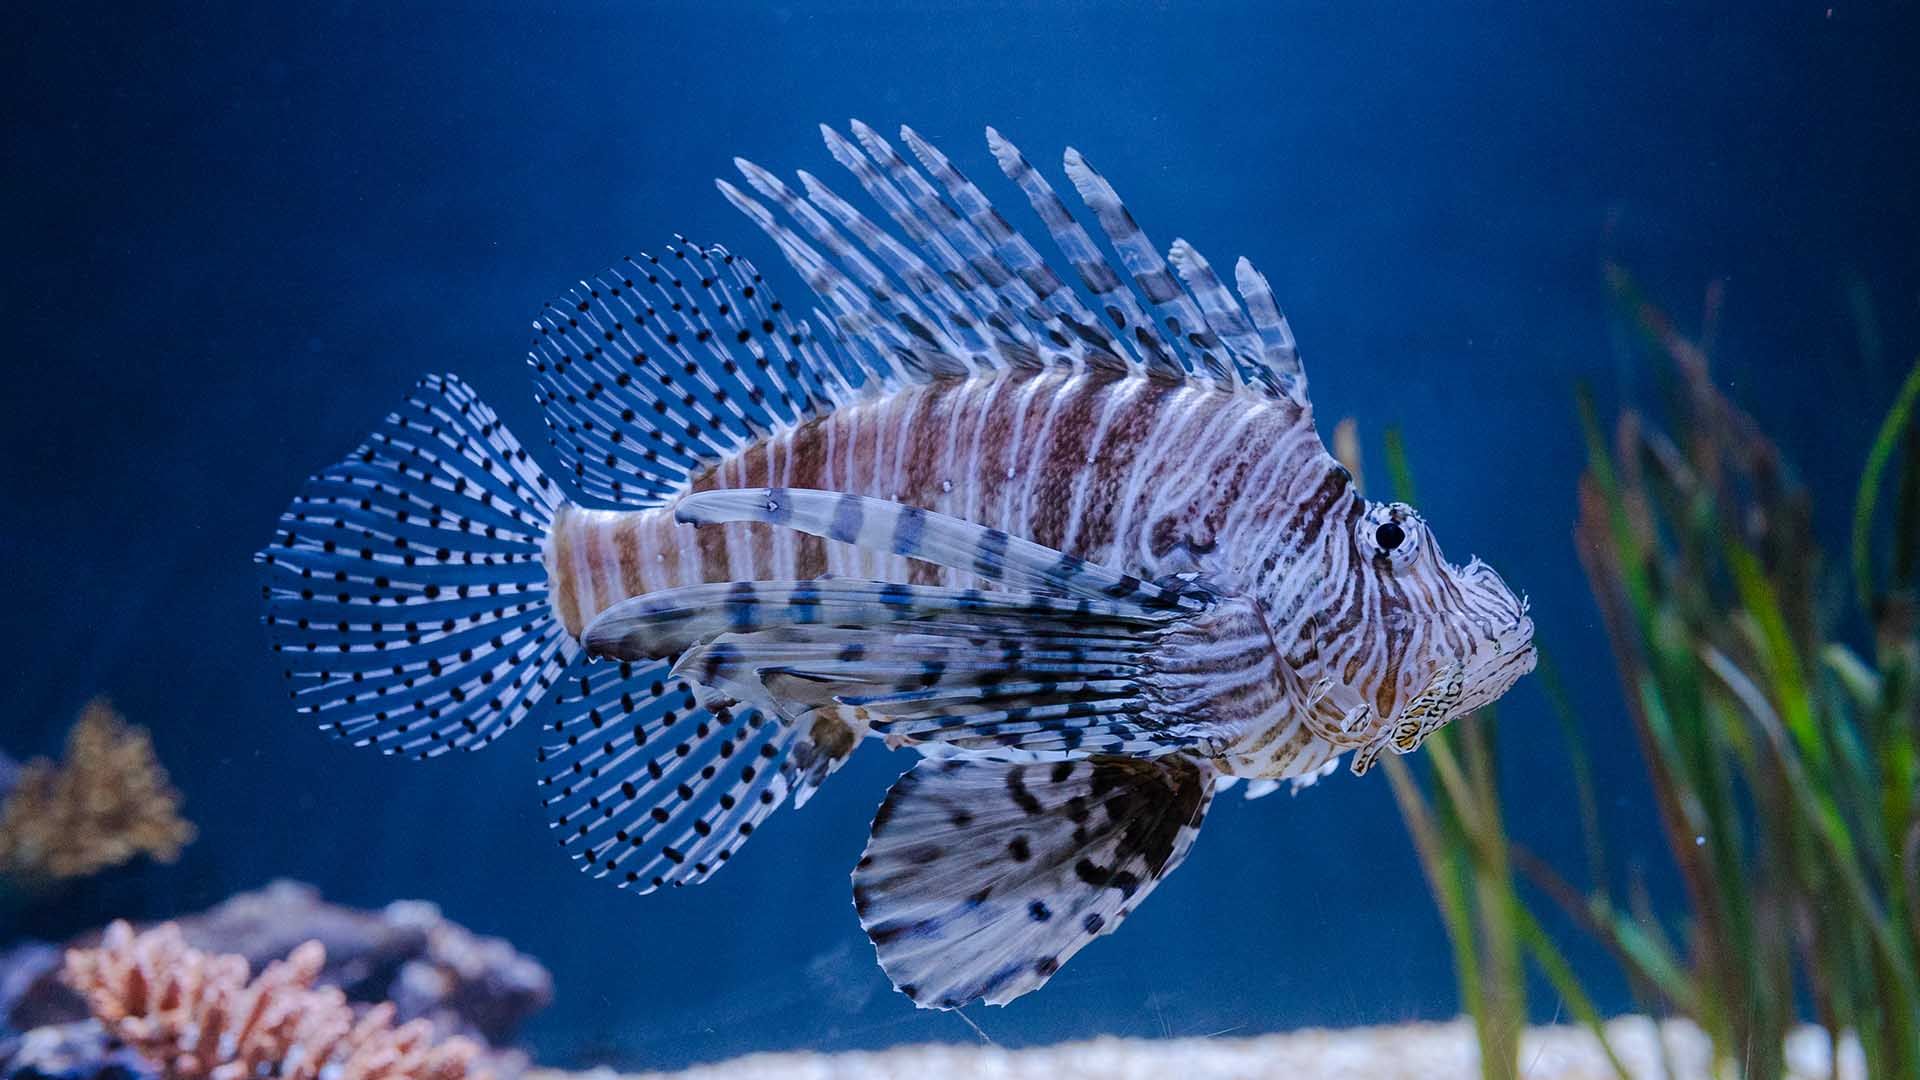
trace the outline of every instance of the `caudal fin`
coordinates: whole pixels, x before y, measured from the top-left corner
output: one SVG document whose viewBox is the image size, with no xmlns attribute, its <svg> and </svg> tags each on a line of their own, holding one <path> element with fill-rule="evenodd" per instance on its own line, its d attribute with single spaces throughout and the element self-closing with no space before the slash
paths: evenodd
<svg viewBox="0 0 1920 1080">
<path fill-rule="evenodd" d="M 353 454 L 311 478 L 281 517 L 273 541 L 255 557 L 264 570 L 265 619 L 297 709 L 335 736 L 388 753 L 428 757 L 456 747 L 473 750 L 488 744 L 528 714 L 578 650 L 551 612 L 542 549 L 560 494 L 472 389 L 448 375 L 423 377 L 405 404 L 376 428 Z"/>
</svg>

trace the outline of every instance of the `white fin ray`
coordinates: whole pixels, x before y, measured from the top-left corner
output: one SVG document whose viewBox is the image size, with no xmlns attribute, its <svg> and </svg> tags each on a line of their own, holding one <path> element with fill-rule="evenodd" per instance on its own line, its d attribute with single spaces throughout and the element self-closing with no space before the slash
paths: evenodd
<svg viewBox="0 0 1920 1080">
<path fill-rule="evenodd" d="M 1171 337 L 1199 350 L 1197 358 L 1199 368 L 1225 386 L 1240 386 L 1239 371 L 1230 358 L 1221 356 L 1218 341 L 1203 316 L 1167 268 L 1166 264 L 1109 182 L 1088 164 L 1080 152 L 1070 146 L 1065 153 L 1065 171 L 1083 200 L 1088 203 L 1141 293 L 1158 313 Z"/>
<path fill-rule="evenodd" d="M 1041 348 L 1039 339 L 1023 319 L 1021 310 L 1010 303 L 995 285 L 1010 275 L 1001 267 L 997 273 L 980 237 L 943 201 L 927 179 L 907 161 L 881 135 L 857 119 L 849 122 L 858 142 L 900 188 L 924 221 L 942 240 L 956 269 L 965 268 L 961 278 L 975 294 L 979 307 L 987 313 L 987 322 L 1009 345 L 1027 357 L 1037 357 Z"/>
<path fill-rule="evenodd" d="M 716 186 L 729 201 L 763 229 L 825 307 L 824 313 L 816 307 L 816 316 L 860 373 L 859 383 L 863 394 L 881 392 L 927 378 L 898 328 L 887 323 L 873 307 L 866 295 L 793 231 L 780 224 L 771 211 L 727 181 L 717 179 Z"/>
<path fill-rule="evenodd" d="M 1153 661 L 1160 634 L 1176 616 L 1126 603 L 1017 592 L 944 588 L 836 579 L 794 582 L 738 582 L 690 586 L 622 601 L 599 615 L 582 636 L 591 655 L 635 661 L 679 654 L 674 674 L 777 713 L 805 730 L 817 710 L 847 708 L 880 733 L 979 752 L 1084 756 L 1091 753 L 1162 754 L 1210 740 L 1224 745 L 1237 731 L 1162 707 L 1162 696 L 1179 690 Z"/>
<path fill-rule="evenodd" d="M 990 330 L 987 323 L 998 312 L 997 304 L 959 254 L 931 223 L 925 221 L 907 198 L 878 168 L 860 147 L 828 125 L 822 123 L 820 130 L 831 155 L 854 176 L 863 188 L 931 262 L 964 300 L 971 312 L 971 322 L 980 334 Z"/>
<path fill-rule="evenodd" d="M 1262 341 L 1262 357 L 1273 381 L 1281 387 L 1284 394 L 1303 406 L 1309 403 L 1306 379 L 1291 328 L 1276 302 L 1269 283 L 1245 257 L 1236 261 L 1236 284 Z"/>
<path fill-rule="evenodd" d="M 1118 362 L 1115 342 L 1098 329 L 1097 320 L 1061 284 L 1056 274 L 1033 275 L 1031 260 L 1038 261 L 1037 252 L 1013 231 L 977 188 L 935 147 L 904 125 L 900 133 L 922 165 L 945 187 L 957 210 L 948 208 L 936 195 L 931 196 L 949 233 L 959 237 L 974 269 L 1003 300 L 1004 308 L 1034 323 L 1034 332 L 1046 339 L 1044 347 L 1065 354 L 1075 366 L 1114 367 Z M 1038 361 L 1040 353 L 1022 354 Z M 1034 284 L 1049 290 L 1044 297 Z M 1087 334 L 1079 328 L 1092 326 L 1094 330 Z"/>
<path fill-rule="evenodd" d="M 1270 394 L 1279 397 L 1282 391 L 1277 381 L 1272 380 L 1263 359 L 1263 345 L 1253 326 L 1233 295 L 1223 284 L 1206 259 L 1184 239 L 1176 238 L 1169 252 L 1169 259 L 1190 293 L 1199 305 L 1207 324 L 1231 356 L 1242 378 L 1251 383 L 1258 382 Z"/>
<path fill-rule="evenodd" d="M 939 321 L 945 333 L 961 345 L 972 368 L 978 373 L 994 366 L 987 355 L 995 346 L 981 335 L 975 313 L 968 301 L 957 293 L 947 281 L 915 253 L 888 234 L 811 173 L 802 170 L 797 174 L 808 198 L 881 259 L 896 279 L 907 284 L 929 307 L 929 312 Z"/>
<path fill-rule="evenodd" d="M 889 348 L 914 356 L 916 364 L 935 376 L 963 374 L 964 349 L 942 331 L 939 322 L 914 301 L 909 291 L 896 288 L 888 277 L 858 248 L 848 242 L 813 205 L 772 174 L 745 159 L 736 159 L 735 165 L 758 193 L 777 204 L 799 223 L 808 236 L 845 270 L 846 291 L 861 296 L 865 302 L 867 326 L 884 335 Z M 815 280 L 841 272 L 835 262 L 816 257 Z"/>
<path fill-rule="evenodd" d="M 922 162 L 942 182 L 956 207 L 974 229 L 990 243 L 1002 267 L 1019 283 L 1021 303 L 1042 305 L 1047 311 L 1048 337 L 1055 347 L 1073 351 L 1078 361 L 1100 368 L 1126 369 L 1129 353 L 1053 269 L 1027 239 L 1011 226 L 980 189 L 937 149 L 904 126 L 901 132 Z"/>
<path fill-rule="evenodd" d="M 542 801 L 560 843 L 586 872 L 640 893 L 704 881 L 724 865 L 790 793 L 782 768 L 798 734 L 790 725 L 691 684 L 670 672 L 669 662 L 602 664 L 580 661 L 563 678 L 542 727 L 555 739 L 540 751 Z"/>
<path fill-rule="evenodd" d="M 848 579 L 810 579 L 798 581 L 741 581 L 704 583 L 657 591 L 619 601 L 598 614 L 582 633 L 582 641 L 594 654 L 632 659 L 642 657 L 665 658 L 724 633 L 736 634 L 789 628 L 876 627 L 893 623 L 942 617 L 979 627 L 1056 625 L 1107 622 L 1136 633 L 1167 622 L 1169 614 L 1147 612 L 1134 605 L 1049 595 L 927 586 Z"/>
<path fill-rule="evenodd" d="M 1059 248 L 1076 271 L 1084 287 L 1103 305 L 1109 320 L 1134 346 L 1145 369 L 1163 377 L 1185 379 L 1189 370 L 1179 346 L 1166 340 L 1119 273 L 1113 268 L 1087 231 L 1078 223 L 1045 177 L 1007 140 L 991 127 L 987 128 L 988 145 L 1003 173 L 1021 189 Z"/>
<path fill-rule="evenodd" d="M 907 126 L 899 134 L 921 166 L 917 168 L 872 128 L 855 120 L 851 139 L 822 124 L 828 148 L 907 239 L 903 245 L 811 174 L 800 172 L 801 194 L 758 166 L 740 164 L 749 184 L 797 223 L 799 233 L 778 222 L 768 209 L 723 183 L 729 198 L 771 236 L 832 314 L 836 339 L 884 364 L 897 362 L 912 377 L 939 377 L 961 371 L 980 375 L 983 364 L 1023 368 L 1047 364 L 1210 381 L 1221 389 L 1287 396 L 1273 329 L 1280 323 L 1270 302 L 1250 316 L 1192 249 L 1177 243 L 1169 263 L 1154 249 L 1112 188 L 1073 149 L 1066 152 L 1067 172 L 1128 272 L 1123 278 L 1042 177 L 992 128 L 987 139 L 999 166 L 1026 196 L 1094 301 L 1091 305 L 1056 272 L 945 154 Z"/>
</svg>

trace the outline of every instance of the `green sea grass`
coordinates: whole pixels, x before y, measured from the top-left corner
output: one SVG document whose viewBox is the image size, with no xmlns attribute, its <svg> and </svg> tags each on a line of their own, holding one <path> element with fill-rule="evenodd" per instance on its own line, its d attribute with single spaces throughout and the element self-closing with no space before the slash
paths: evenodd
<svg viewBox="0 0 1920 1080">
<path fill-rule="evenodd" d="M 1904 381 L 1870 447 L 1853 501 L 1849 558 L 1832 564 L 1814 534 L 1815 504 L 1758 424 L 1715 386 L 1704 348 L 1678 331 L 1623 270 L 1609 266 L 1607 278 L 1620 310 L 1668 389 L 1662 424 L 1638 407 L 1623 410 L 1608 432 L 1584 394 L 1579 409 L 1587 446 L 1575 542 L 1611 643 L 1626 713 L 1686 902 L 1674 934 L 1637 885 L 1623 901 L 1610 882 L 1583 733 L 1606 722 L 1572 710 L 1544 651 L 1539 677 L 1567 732 L 1588 864 L 1584 875 L 1541 859 L 1510 839 L 1500 810 L 1490 712 L 1436 734 L 1417 758 L 1384 763 L 1452 944 L 1462 1003 L 1475 1020 L 1485 1077 L 1515 1076 L 1514 1049 L 1528 1013 L 1522 962 L 1530 959 L 1580 1021 L 1599 1027 L 1581 980 L 1542 929 L 1528 902 L 1546 896 L 1610 949 L 1644 1008 L 1687 1015 L 1708 1033 L 1724 1076 L 1783 1076 L 1783 1045 L 1792 1027 L 1810 1020 L 1826 1032 L 1835 1061 L 1844 1038 L 1856 1036 L 1871 1077 L 1920 1077 L 1920 653 L 1913 582 L 1920 573 L 1920 361 Z M 1386 451 L 1396 497 L 1413 489 L 1395 438 Z"/>
</svg>

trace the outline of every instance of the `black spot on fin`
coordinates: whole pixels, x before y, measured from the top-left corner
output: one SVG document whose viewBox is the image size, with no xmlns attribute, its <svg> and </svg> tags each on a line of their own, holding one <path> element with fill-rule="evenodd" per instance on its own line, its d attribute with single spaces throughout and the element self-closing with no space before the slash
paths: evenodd
<svg viewBox="0 0 1920 1080">
<path fill-rule="evenodd" d="M 571 482 L 590 498 L 629 505 L 656 505 L 683 487 L 691 473 L 752 441 L 829 410 L 847 393 L 843 378 L 804 320 L 795 320 L 770 293 L 750 263 L 717 247 L 708 249 L 680 242 L 667 247 L 663 255 L 633 257 L 556 298 L 535 318 L 529 355 L 536 395 Z"/>
<path fill-rule="evenodd" d="M 699 883 L 719 870 L 788 796 L 790 784 L 782 770 L 797 733 L 791 725 L 675 676 L 668 661 L 610 664 L 581 661 L 568 670 L 542 722 L 550 742 L 541 750 L 543 802 L 560 844 L 590 873 L 645 894 L 661 886 Z"/>
<path fill-rule="evenodd" d="M 891 981 L 923 1008 L 957 1008 L 975 1000 L 1001 1005 L 1044 984 L 1067 960 L 1096 937 L 1111 932 L 1184 857 L 1198 829 L 1214 789 L 1212 769 L 1184 756 L 1144 759 L 1100 756 L 1048 764 L 1014 764 L 963 759 L 925 760 L 897 781 L 876 816 L 870 841 L 853 876 L 856 910 Z"/>
<path fill-rule="evenodd" d="M 422 759 L 456 748 L 479 749 L 512 727 L 537 704 L 578 649 L 551 612 L 541 548 L 561 494 L 473 391 L 454 376 L 429 376 L 351 455 L 312 477 L 280 517 L 273 540 L 255 556 L 264 577 L 265 620 L 297 710 L 340 739 Z"/>
</svg>

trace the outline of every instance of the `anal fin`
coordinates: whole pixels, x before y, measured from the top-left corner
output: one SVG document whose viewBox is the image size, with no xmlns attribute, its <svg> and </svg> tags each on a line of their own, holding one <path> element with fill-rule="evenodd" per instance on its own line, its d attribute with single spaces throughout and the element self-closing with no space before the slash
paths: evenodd
<svg viewBox="0 0 1920 1080">
<path fill-rule="evenodd" d="M 563 677 L 543 726 L 552 740 L 541 750 L 543 802 L 559 841 L 589 873 L 643 893 L 662 886 L 699 883 L 719 870 L 790 793 L 784 765 L 797 736 L 794 728 L 776 717 L 674 676 L 667 661 L 607 664 L 578 660 Z"/>
<path fill-rule="evenodd" d="M 925 760 L 898 780 L 875 817 L 870 840 L 853 876 L 855 907 L 890 980 L 921 1007 L 953 1010 L 975 1000 L 1002 1005 L 1039 987 L 1094 938 L 1112 932 L 1184 858 L 1211 800 L 1214 772 L 1203 763 L 1181 756 L 1147 760 L 1099 755 L 1082 761 L 1022 765 L 963 759 Z"/>
</svg>

